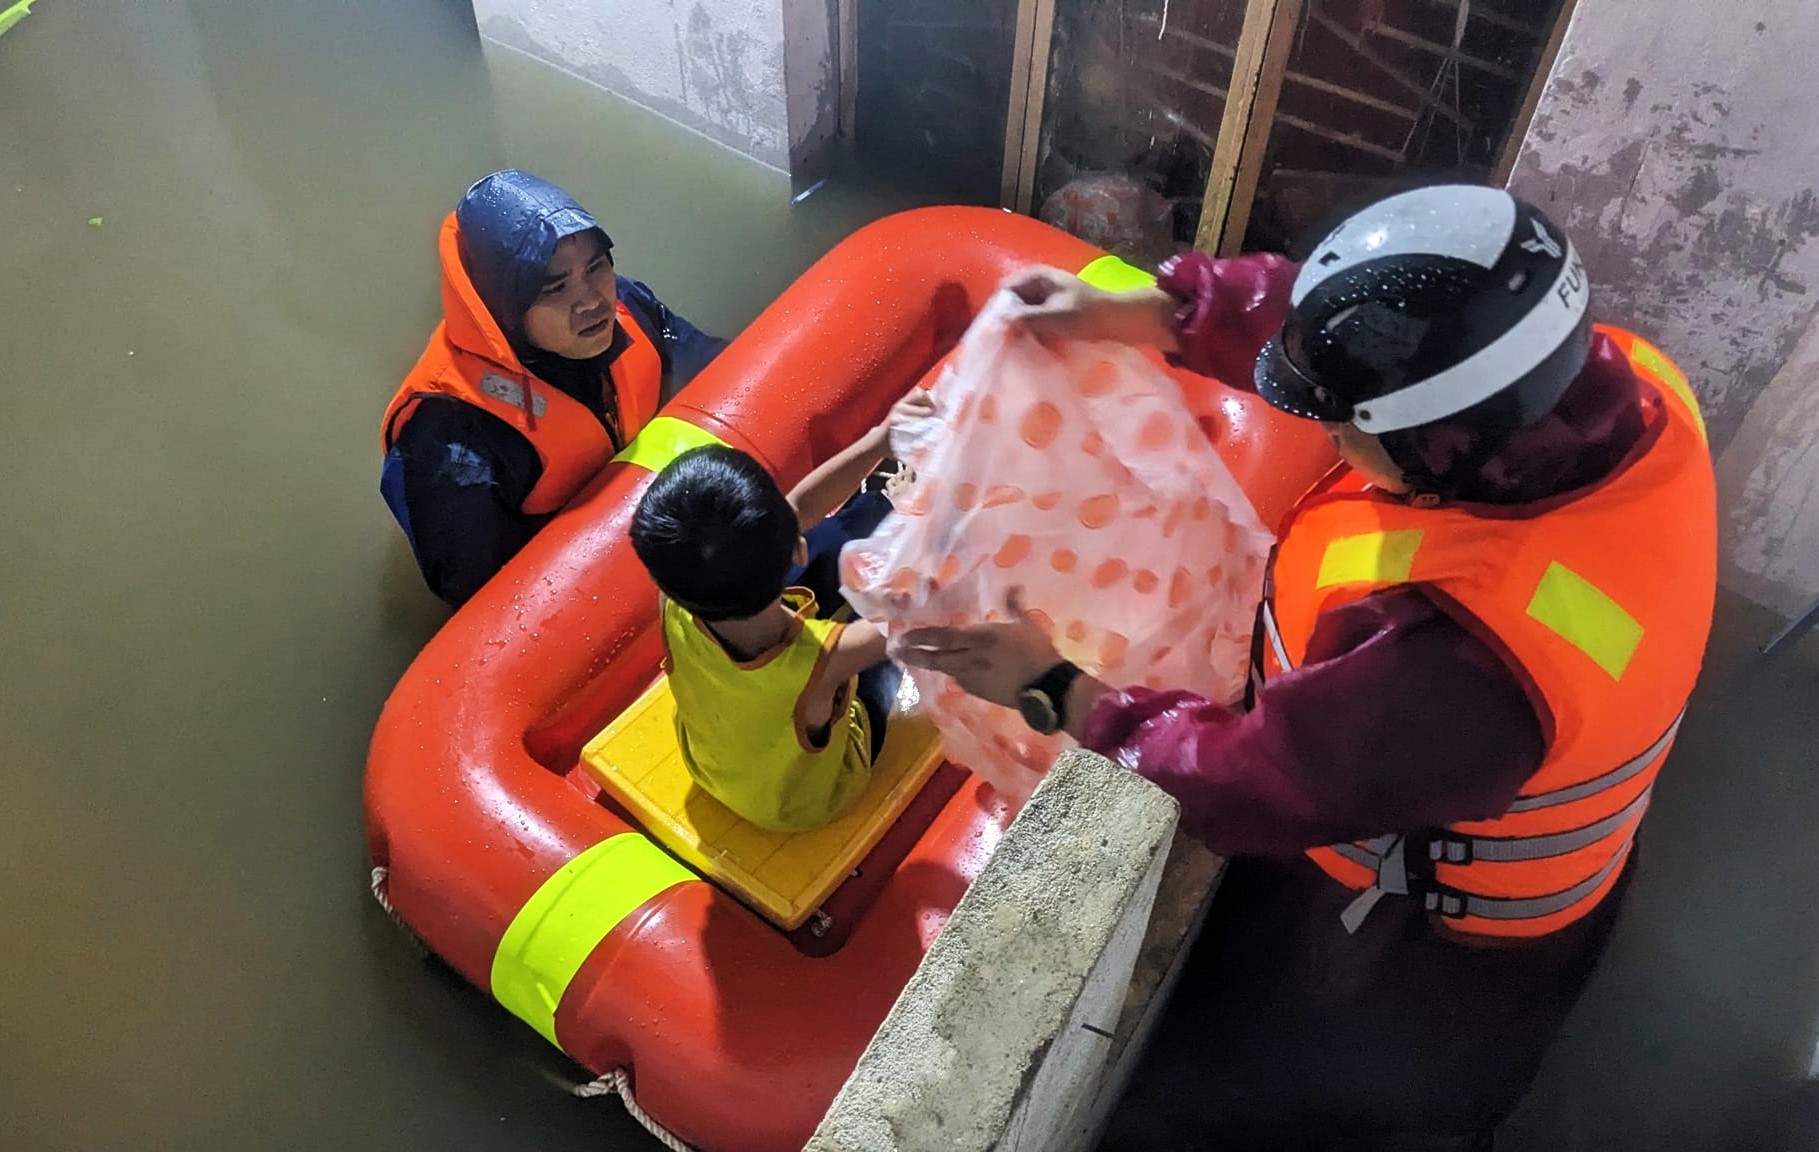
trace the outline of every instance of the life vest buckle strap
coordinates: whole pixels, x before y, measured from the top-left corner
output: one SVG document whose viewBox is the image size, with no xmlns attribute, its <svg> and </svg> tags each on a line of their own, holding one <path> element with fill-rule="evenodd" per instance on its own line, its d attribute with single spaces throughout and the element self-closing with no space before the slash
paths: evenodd
<svg viewBox="0 0 1819 1152">
<path fill-rule="evenodd" d="M 1472 864 L 1476 860 L 1475 841 L 1444 836 L 1436 836 L 1428 843 L 1428 857 L 1432 862 L 1462 866 Z"/>
<path fill-rule="evenodd" d="M 1436 886 L 1423 894 L 1423 903 L 1425 911 L 1450 919 L 1458 919 L 1466 915 L 1468 907 L 1468 900 L 1466 895 L 1451 889 Z"/>
<path fill-rule="evenodd" d="M 1465 838 L 1437 835 L 1429 842 L 1427 856 L 1432 862 L 1453 865 L 1468 865 L 1477 861 L 1500 862 L 1523 862 L 1558 857 L 1578 851 L 1607 838 L 1629 824 L 1633 836 L 1633 824 L 1647 808 L 1652 795 L 1652 784 L 1619 810 L 1582 827 L 1540 835 L 1506 838 Z"/>
<path fill-rule="evenodd" d="M 1376 881 L 1361 893 L 1342 913 L 1341 922 L 1348 934 L 1355 934 L 1380 900 L 1386 895 L 1409 895 L 1411 891 L 1405 853 L 1406 839 L 1396 835 L 1384 843 L 1380 840 L 1372 843 L 1373 852 L 1369 855 L 1355 844 L 1351 846 L 1358 857 L 1371 860 L 1376 870 Z"/>
<path fill-rule="evenodd" d="M 1386 894 L 1382 888 L 1373 885 L 1362 892 L 1349 904 L 1340 917 L 1341 923 L 1348 935 L 1355 935 L 1376 905 Z"/>
<path fill-rule="evenodd" d="M 1451 919 L 1470 917 L 1503 921 L 1535 920 L 1566 911 L 1598 891 L 1630 856 L 1628 844 L 1595 872 L 1564 890 L 1537 897 L 1515 898 L 1481 896 L 1440 885 L 1424 886 L 1422 898 L 1426 911 Z"/>
</svg>

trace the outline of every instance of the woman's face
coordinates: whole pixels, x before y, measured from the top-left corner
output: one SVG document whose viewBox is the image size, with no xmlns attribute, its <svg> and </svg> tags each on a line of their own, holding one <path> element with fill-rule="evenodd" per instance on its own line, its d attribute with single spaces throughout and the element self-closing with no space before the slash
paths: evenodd
<svg viewBox="0 0 1819 1152">
<path fill-rule="evenodd" d="M 1324 427 L 1333 443 L 1346 463 L 1367 480 L 1381 490 L 1397 495 L 1406 494 L 1409 490 L 1408 482 L 1376 436 L 1363 432 L 1350 423 L 1324 423 Z"/>
<path fill-rule="evenodd" d="M 616 281 L 613 262 L 596 233 L 589 231 L 561 239 L 546 269 L 539 296 L 524 318 L 524 335 L 535 348 L 569 359 L 584 360 L 600 355 L 610 347 L 615 336 Z"/>
</svg>

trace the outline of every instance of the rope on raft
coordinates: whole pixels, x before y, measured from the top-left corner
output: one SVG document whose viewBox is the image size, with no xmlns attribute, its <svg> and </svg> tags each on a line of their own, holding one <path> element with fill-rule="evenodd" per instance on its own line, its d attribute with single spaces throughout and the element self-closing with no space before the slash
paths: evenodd
<svg viewBox="0 0 1819 1152">
<path fill-rule="evenodd" d="M 430 956 L 430 950 L 425 942 L 416 934 L 396 911 L 386 893 L 386 881 L 390 870 L 384 866 L 374 866 L 371 871 L 370 889 L 373 897 L 385 913 L 404 934 L 414 951 L 425 957 Z"/>
<path fill-rule="evenodd" d="M 572 1086 L 570 1092 L 581 1099 L 618 1094 L 630 1115 L 654 1137 L 672 1152 L 695 1152 L 686 1143 L 666 1129 L 637 1103 L 632 1090 L 630 1077 L 625 1069 L 620 1067 L 590 1082 Z M 384 866 L 374 866 L 371 871 L 370 888 L 373 897 L 385 913 L 404 933 L 414 947 L 426 955 L 430 954 L 428 947 L 410 928 L 396 911 L 385 892 L 389 869 Z"/>
<path fill-rule="evenodd" d="M 591 1082 L 575 1086 L 571 1090 L 576 1097 L 587 1098 L 618 1094 L 629 1114 L 653 1136 L 672 1152 L 695 1152 L 690 1147 L 643 1110 L 634 1097 L 628 1072 L 622 1068 L 617 1068 Z"/>
</svg>

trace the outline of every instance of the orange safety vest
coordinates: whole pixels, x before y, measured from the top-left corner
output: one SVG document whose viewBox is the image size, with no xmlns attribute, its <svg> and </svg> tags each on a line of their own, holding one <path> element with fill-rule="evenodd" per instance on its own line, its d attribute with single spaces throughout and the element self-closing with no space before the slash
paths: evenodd
<svg viewBox="0 0 1819 1152">
<path fill-rule="evenodd" d="M 1716 589 L 1716 498 L 1711 459 L 1698 406 L 1683 374 L 1654 347 L 1627 332 L 1599 329 L 1617 343 L 1640 378 L 1652 441 L 1616 473 L 1569 502 L 1528 515 L 1482 516 L 1465 507 L 1421 508 L 1377 490 L 1343 467 L 1298 504 L 1281 536 L 1260 617 L 1261 681 L 1301 662 L 1321 611 L 1400 584 L 1420 585 L 1476 619 L 1544 706 L 1549 725 L 1546 757 L 1502 817 L 1314 849 L 1310 857 L 1336 881 L 1362 893 L 1342 918 L 1352 932 L 1384 895 L 1411 895 L 1456 932 L 1493 937 L 1539 937 L 1590 913 L 1617 881 L 1701 666 Z"/>
<path fill-rule="evenodd" d="M 387 452 L 425 395 L 452 396 L 490 412 L 523 434 L 540 456 L 543 471 L 521 507 L 526 514 L 547 514 L 560 508 L 651 420 L 661 401 L 662 365 L 658 349 L 621 300 L 616 307 L 617 319 L 631 343 L 610 365 L 609 376 L 617 401 L 621 442 L 617 444 L 598 418 L 579 402 L 527 371 L 475 290 L 459 256 L 459 227 L 452 212 L 442 226 L 439 242 L 444 316 L 424 353 L 391 400 L 382 422 L 382 449 Z"/>
</svg>

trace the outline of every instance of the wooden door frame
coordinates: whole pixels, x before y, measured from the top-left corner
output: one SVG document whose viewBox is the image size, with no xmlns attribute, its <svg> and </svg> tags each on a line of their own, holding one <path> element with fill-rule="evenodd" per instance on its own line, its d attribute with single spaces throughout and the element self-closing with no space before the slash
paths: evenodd
<svg viewBox="0 0 1819 1152">
<path fill-rule="evenodd" d="M 1507 185 L 1562 47 L 1578 0 L 1564 0 L 1540 55 L 1527 92 L 1505 140 L 1498 163 L 1492 173 L 1492 181 L 1499 186 Z"/>
<path fill-rule="evenodd" d="M 1004 142 L 1000 205 L 1023 214 L 1031 214 L 1052 45 L 1056 0 L 1018 0 L 1012 55 L 1012 67 Z"/>
<path fill-rule="evenodd" d="M 1203 199 L 1195 248 L 1216 256 L 1235 255 L 1242 245 L 1259 184 L 1263 163 L 1303 7 L 1303 0 L 1248 0 L 1223 117 Z"/>
<path fill-rule="evenodd" d="M 1243 27 L 1203 205 L 1196 246 L 1206 251 L 1230 254 L 1240 244 L 1255 196 L 1267 144 L 1304 0 L 1247 0 Z M 1053 36 L 1056 0 L 1018 0 L 1003 156 L 1000 204 L 1025 215 L 1032 211 Z"/>
<path fill-rule="evenodd" d="M 839 135 L 849 144 L 856 140 L 856 117 L 858 74 L 858 27 L 857 0 L 837 0 L 836 13 L 836 44 L 839 106 Z"/>
<path fill-rule="evenodd" d="M 1223 257 L 1240 251 L 1253 208 L 1295 38 L 1307 0 L 1246 0 L 1245 16 L 1204 196 L 1195 248 Z M 1047 87 L 1057 0 L 1018 0 L 1004 147 L 1000 204 L 1023 214 L 1031 213 Z M 1563 0 L 1522 104 L 1510 129 L 1491 179 L 1499 185 L 1507 183 L 1565 39 L 1578 0 Z M 847 44 L 846 18 L 857 0 L 839 0 L 843 21 L 842 48 Z M 846 77 L 847 55 L 843 53 L 842 92 L 849 95 L 855 82 Z"/>
</svg>

